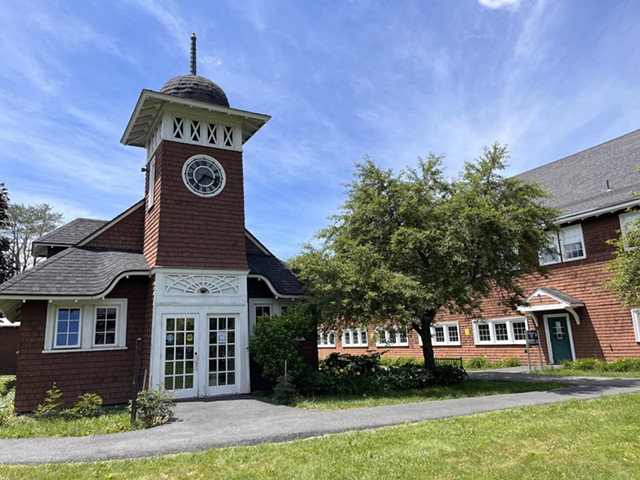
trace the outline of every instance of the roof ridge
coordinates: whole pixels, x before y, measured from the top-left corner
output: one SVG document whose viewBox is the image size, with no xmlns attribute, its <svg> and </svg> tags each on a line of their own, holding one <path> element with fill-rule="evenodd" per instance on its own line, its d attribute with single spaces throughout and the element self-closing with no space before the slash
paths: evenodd
<svg viewBox="0 0 640 480">
<path fill-rule="evenodd" d="M 561 162 L 573 157 L 577 156 L 598 148 L 605 146 L 614 142 L 617 142 L 624 138 L 634 134 L 640 134 L 640 128 L 635 130 L 627 133 L 606 141 L 592 146 L 565 156 L 558 159 L 528 170 L 526 170 L 513 176 L 515 177 L 541 169 L 546 168 L 559 162 Z"/>
</svg>

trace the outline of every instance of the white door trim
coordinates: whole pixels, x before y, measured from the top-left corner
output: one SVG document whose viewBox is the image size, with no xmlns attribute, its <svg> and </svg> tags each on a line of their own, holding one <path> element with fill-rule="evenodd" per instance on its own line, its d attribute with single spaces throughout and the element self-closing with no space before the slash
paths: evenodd
<svg viewBox="0 0 640 480">
<path fill-rule="evenodd" d="M 549 317 L 564 317 L 566 321 L 567 326 L 567 330 L 569 337 L 572 360 L 576 359 L 571 325 L 568 313 L 557 313 L 555 314 L 546 314 L 543 316 L 545 328 L 546 338 L 549 355 L 549 359 L 551 364 L 555 364 L 555 360 L 553 355 L 553 351 L 551 341 L 551 333 L 548 321 Z"/>
</svg>

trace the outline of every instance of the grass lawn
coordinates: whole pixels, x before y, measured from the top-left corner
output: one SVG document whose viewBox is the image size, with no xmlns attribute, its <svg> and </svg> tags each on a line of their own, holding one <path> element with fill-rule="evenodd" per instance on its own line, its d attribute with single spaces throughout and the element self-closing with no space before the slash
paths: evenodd
<svg viewBox="0 0 640 480">
<path fill-rule="evenodd" d="M 130 415 L 125 406 L 119 407 L 104 407 L 104 415 L 94 418 L 80 418 L 76 419 L 60 418 L 36 418 L 30 415 L 19 415 L 10 417 L 4 424 L 0 421 L 0 439 L 7 438 L 24 438 L 66 436 L 82 436 L 121 432 L 134 429 L 130 421 Z M 0 405 L 2 402 L 6 383 L 15 378 L 15 376 L 4 375 L 0 377 Z"/>
<path fill-rule="evenodd" d="M 633 371 L 621 372 L 598 370 L 582 370 L 574 369 L 555 368 L 551 369 L 546 369 L 541 371 L 537 370 L 530 373 L 531 375 L 550 376 L 570 376 L 593 377 L 602 377 L 625 378 L 640 378 L 640 371 Z"/>
<path fill-rule="evenodd" d="M 58 464 L 39 466 L 0 466 L 0 478 L 7 480 L 30 478 L 64 479 L 95 478 L 124 479 L 286 479 L 324 480 L 336 478 L 363 479 L 556 479 L 635 479 L 640 478 L 640 424 L 637 413 L 640 394 L 625 394 L 588 401 L 572 401 L 546 406 L 536 406 L 360 432 L 352 432 L 287 443 L 218 449 L 192 454 L 183 454 L 149 459 L 78 464 Z"/>
<path fill-rule="evenodd" d="M 330 410 L 369 407 L 426 401 L 505 394 L 554 389 L 565 387 L 566 385 L 555 381 L 541 382 L 497 382 L 485 380 L 468 380 L 459 385 L 432 387 L 425 389 L 400 390 L 389 392 L 384 392 L 362 395 L 333 395 L 319 396 L 312 398 L 298 397 L 292 406 L 300 408 Z"/>
</svg>

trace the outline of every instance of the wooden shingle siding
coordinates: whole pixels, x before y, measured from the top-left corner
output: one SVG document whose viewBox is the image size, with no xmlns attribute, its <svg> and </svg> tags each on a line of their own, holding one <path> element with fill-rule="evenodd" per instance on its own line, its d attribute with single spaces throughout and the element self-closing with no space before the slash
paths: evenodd
<svg viewBox="0 0 640 480">
<path fill-rule="evenodd" d="M 245 241 L 242 153 L 233 151 L 183 144 L 164 140 L 156 151 L 156 176 L 154 206 L 146 213 L 145 226 L 144 253 L 151 267 L 214 268 L 247 269 Z M 214 157 L 223 166 L 226 176 L 226 186 L 220 194 L 212 198 L 197 197 L 187 189 L 182 180 L 182 168 L 185 161 L 195 154 L 204 154 Z"/>
<path fill-rule="evenodd" d="M 130 399 L 134 364 L 135 342 L 138 337 L 143 338 L 144 352 L 143 370 L 148 368 L 151 324 L 147 306 L 151 282 L 145 277 L 133 277 L 120 282 L 108 296 L 108 298 L 128 298 L 127 321 L 126 350 L 91 351 L 43 354 L 47 308 L 47 301 L 30 301 L 23 304 L 22 320 L 19 347 L 19 358 L 17 374 L 19 380 L 16 390 L 15 407 L 17 412 L 26 412 L 34 410 L 54 381 L 63 394 L 63 400 L 66 406 L 71 406 L 78 396 L 89 392 L 99 394 L 103 399 L 105 405 L 126 403 Z"/>
<path fill-rule="evenodd" d="M 144 206 L 138 208 L 86 244 L 89 247 L 119 249 L 137 251 L 142 251 L 143 247 L 144 233 Z"/>
</svg>

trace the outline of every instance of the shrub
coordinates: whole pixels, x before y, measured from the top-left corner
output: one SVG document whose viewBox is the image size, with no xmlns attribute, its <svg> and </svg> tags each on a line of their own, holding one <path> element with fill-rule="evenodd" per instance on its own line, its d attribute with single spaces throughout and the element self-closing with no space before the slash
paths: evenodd
<svg viewBox="0 0 640 480">
<path fill-rule="evenodd" d="M 10 392 L 15 389 L 16 383 L 16 377 L 6 380 L 4 383 L 0 384 L 0 396 L 4 396 L 8 394 Z"/>
<path fill-rule="evenodd" d="M 314 325 L 310 316 L 301 311 L 296 311 L 279 316 L 261 317 L 254 327 L 253 335 L 249 341 L 249 349 L 257 363 L 261 366 L 264 378 L 273 381 L 277 381 L 284 371 L 284 364 L 286 359 L 288 373 L 293 383 L 303 371 L 306 365 L 298 352 L 299 339 L 312 336 Z"/>
<path fill-rule="evenodd" d="M 372 376 L 379 372 L 381 366 L 380 353 L 370 353 L 362 355 L 341 354 L 336 352 L 331 354 L 320 362 L 320 370 L 330 375 L 337 377 L 344 375 L 367 376 Z"/>
<path fill-rule="evenodd" d="M 85 394 L 78 396 L 73 408 L 68 409 L 63 412 L 66 415 L 77 418 L 87 418 L 99 416 L 102 412 L 103 399 L 97 393 L 85 393 Z"/>
<path fill-rule="evenodd" d="M 624 358 L 605 364 L 606 370 L 611 371 L 617 372 L 640 371 L 640 359 L 636 358 Z"/>
<path fill-rule="evenodd" d="M 308 396 L 334 393 L 336 388 L 335 377 L 307 366 L 295 381 L 295 386 L 298 392 L 302 395 Z"/>
<path fill-rule="evenodd" d="M 423 360 L 410 357 L 384 357 L 384 355 L 381 359 L 381 365 L 384 367 L 397 367 L 407 365 L 412 365 L 423 366 L 424 362 Z"/>
<path fill-rule="evenodd" d="M 161 424 L 173 418 L 175 404 L 172 396 L 162 389 L 154 390 L 149 389 L 140 391 L 137 396 L 137 416 L 144 426 L 146 428 Z M 129 405 L 129 411 L 131 411 L 132 403 L 130 400 Z"/>
<path fill-rule="evenodd" d="M 61 398 L 63 394 L 54 382 L 52 386 L 47 392 L 46 391 L 43 403 L 39 404 L 34 412 L 37 417 L 42 417 L 58 415 L 61 413 L 62 402 Z"/>
<path fill-rule="evenodd" d="M 461 383 L 466 377 L 466 372 L 462 369 L 458 367 L 450 365 L 445 365 L 441 366 L 438 366 L 433 372 L 435 383 L 437 385 L 453 385 Z"/>
<path fill-rule="evenodd" d="M 406 364 L 401 366 L 389 368 L 384 376 L 390 387 L 396 389 L 404 390 L 418 388 L 424 388 L 435 384 L 434 372 L 417 365 Z"/>
<path fill-rule="evenodd" d="M 0 427 L 8 423 L 15 417 L 14 408 L 15 390 L 10 390 L 4 395 L 0 397 Z"/>
<path fill-rule="evenodd" d="M 514 367 L 521 366 L 522 364 L 521 360 L 519 358 L 513 357 L 507 357 L 495 362 L 495 366 L 499 368 L 506 367 Z"/>
<path fill-rule="evenodd" d="M 465 361 L 465 367 L 470 368 L 480 369 L 485 368 L 489 368 L 490 364 L 489 359 L 485 356 L 478 356 Z"/>
<path fill-rule="evenodd" d="M 583 371 L 587 371 L 594 370 L 603 369 L 605 363 L 600 360 L 592 358 L 586 358 L 582 359 L 579 359 L 575 361 L 564 361 L 560 364 L 562 369 L 569 369 Z"/>
<path fill-rule="evenodd" d="M 279 378 L 274 388 L 274 393 L 273 400 L 277 403 L 283 405 L 290 405 L 292 404 L 296 394 L 296 390 L 291 381 L 288 375 L 284 376 Z"/>
</svg>

